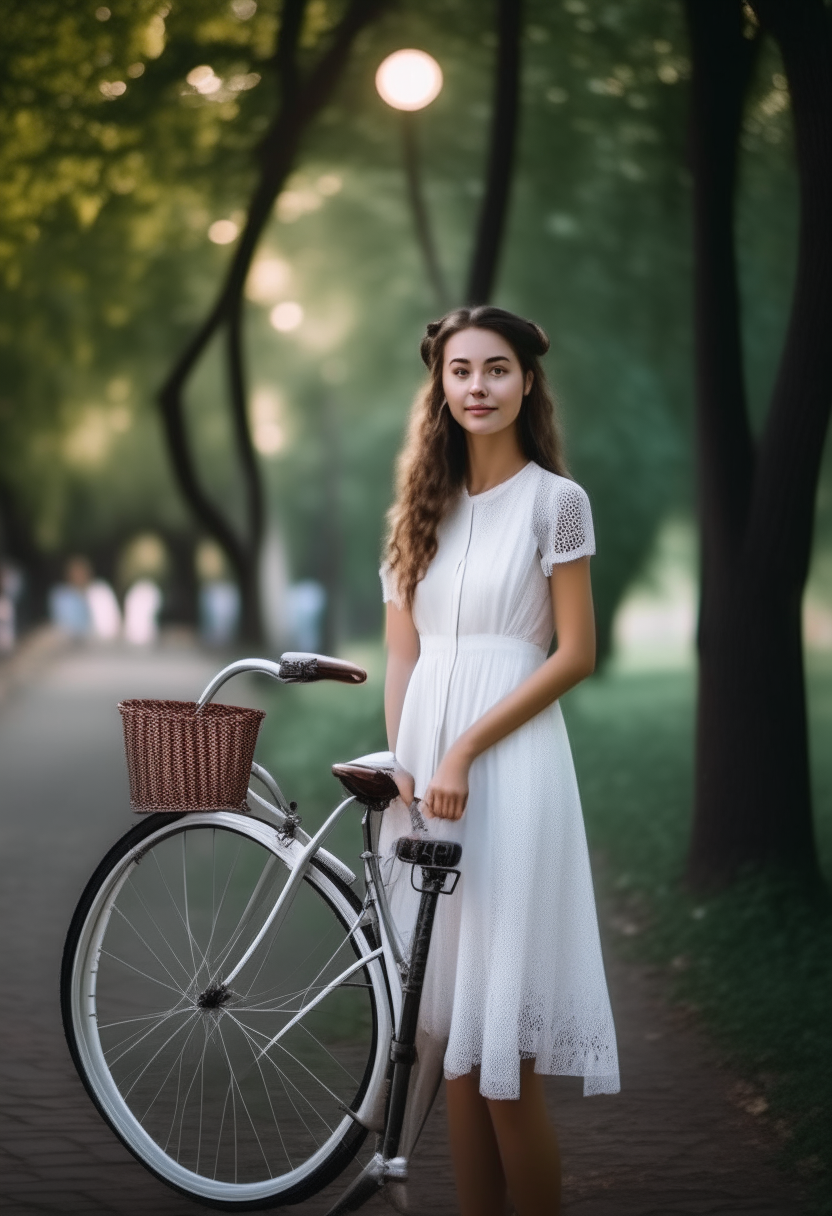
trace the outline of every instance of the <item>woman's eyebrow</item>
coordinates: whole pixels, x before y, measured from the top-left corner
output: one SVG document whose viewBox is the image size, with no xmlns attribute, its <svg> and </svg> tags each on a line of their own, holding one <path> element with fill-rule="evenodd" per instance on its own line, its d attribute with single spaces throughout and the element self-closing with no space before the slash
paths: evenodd
<svg viewBox="0 0 832 1216">
<path fill-rule="evenodd" d="M 504 355 L 495 355 L 484 360 L 485 363 L 493 363 L 499 361 L 509 362 L 509 357 Z M 457 363 L 470 363 L 470 360 L 464 356 L 459 356 L 450 360 L 450 364 Z"/>
</svg>

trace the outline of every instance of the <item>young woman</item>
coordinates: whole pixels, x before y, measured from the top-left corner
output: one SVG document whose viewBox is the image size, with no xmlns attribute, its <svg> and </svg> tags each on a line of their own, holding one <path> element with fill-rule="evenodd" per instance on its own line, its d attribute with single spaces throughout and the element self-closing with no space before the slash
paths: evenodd
<svg viewBox="0 0 832 1216">
<path fill-rule="evenodd" d="M 432 834 L 462 841 L 462 877 L 455 895 L 440 900 L 420 1018 L 422 1034 L 443 1046 L 450 1138 L 462 1216 L 505 1216 L 507 1195 L 519 1216 L 550 1216 L 560 1210 L 560 1171 L 557 1141 L 544 1106 L 541 1074 L 583 1075 L 585 1094 L 619 1090 L 615 1034 L 605 981 L 583 821 L 572 761 L 558 698 L 594 670 L 595 645 L 589 562 L 595 544 L 587 496 L 566 474 L 551 398 L 539 360 L 549 346 L 541 328 L 506 311 L 487 306 L 456 310 L 429 326 L 420 351 L 431 377 L 416 403 L 402 456 L 382 576 L 387 611 L 387 667 L 385 702 L 389 748 L 396 754 L 401 798 L 388 812 L 384 835 L 388 843 L 410 830 L 409 809 L 415 798 Z M 547 659 L 555 629 L 558 647 Z"/>
</svg>

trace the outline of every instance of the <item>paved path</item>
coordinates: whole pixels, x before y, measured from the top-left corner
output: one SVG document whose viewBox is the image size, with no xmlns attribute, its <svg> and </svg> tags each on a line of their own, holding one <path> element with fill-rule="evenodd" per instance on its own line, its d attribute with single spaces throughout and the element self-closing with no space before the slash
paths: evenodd
<svg viewBox="0 0 832 1216">
<path fill-rule="evenodd" d="M 215 668 L 215 661 L 182 646 L 169 645 L 153 653 L 106 651 L 53 653 L 27 667 L 28 682 L 9 691 L 0 707 L 0 989 L 0 1210 L 6 1214 L 57 1213 L 181 1216 L 206 1210 L 172 1193 L 145 1172 L 118 1143 L 93 1110 L 71 1066 L 61 1032 L 58 1005 L 58 971 L 63 938 L 78 894 L 98 858 L 130 822 L 119 722 L 114 706 L 119 697 L 150 695 L 193 697 Z M 564 1163 L 564 1212 L 571 1216 L 737 1216 L 798 1216 L 799 1196 L 770 1163 L 775 1144 L 764 1122 L 747 1112 L 755 1103 L 697 1034 L 663 1005 L 653 979 L 619 961 L 608 951 L 610 984 L 620 1039 L 623 1091 L 618 1097 L 581 1098 L 579 1081 L 558 1078 L 550 1084 L 551 1107 L 560 1131 Z M 441 1104 L 435 1111 L 413 1163 L 410 1210 L 421 1216 L 451 1216 L 456 1212 Z M 292 1210 L 319 1216 L 332 1200 L 322 1197 Z M 378 1200 L 364 1210 L 386 1211 Z"/>
</svg>

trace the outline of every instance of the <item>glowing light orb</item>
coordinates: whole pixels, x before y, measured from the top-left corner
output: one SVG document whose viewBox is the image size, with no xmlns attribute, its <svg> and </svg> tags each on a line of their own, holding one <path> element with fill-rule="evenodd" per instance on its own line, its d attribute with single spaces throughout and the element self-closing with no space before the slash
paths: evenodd
<svg viewBox="0 0 832 1216">
<path fill-rule="evenodd" d="M 417 111 L 427 106 L 438 96 L 443 84 L 443 75 L 439 65 L 428 53 L 415 49 L 404 49 L 393 53 L 383 60 L 376 73 L 375 81 L 377 90 L 382 99 L 393 108 L 405 111 Z"/>
<path fill-rule="evenodd" d="M 208 230 L 208 236 L 211 241 L 216 244 L 223 245 L 232 243 L 237 237 L 239 232 L 239 227 L 234 221 L 225 219 L 226 220 L 218 220 L 211 224 Z"/>
<path fill-rule="evenodd" d="M 304 317 L 304 310 L 299 303 L 292 301 L 284 301 L 273 308 L 270 313 L 270 322 L 273 328 L 279 332 L 290 332 L 297 328 L 302 322 Z"/>
</svg>

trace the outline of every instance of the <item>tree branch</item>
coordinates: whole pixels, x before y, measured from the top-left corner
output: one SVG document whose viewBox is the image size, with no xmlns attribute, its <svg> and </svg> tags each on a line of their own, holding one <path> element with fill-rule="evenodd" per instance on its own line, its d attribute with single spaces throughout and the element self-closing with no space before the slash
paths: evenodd
<svg viewBox="0 0 832 1216">
<path fill-rule="evenodd" d="M 522 0 L 498 0 L 497 34 L 498 38 L 497 64 L 486 185 L 470 267 L 466 296 L 467 304 L 474 305 L 487 302 L 492 294 L 507 210 L 516 140 L 520 71 L 520 42 L 522 26 Z"/>
</svg>

